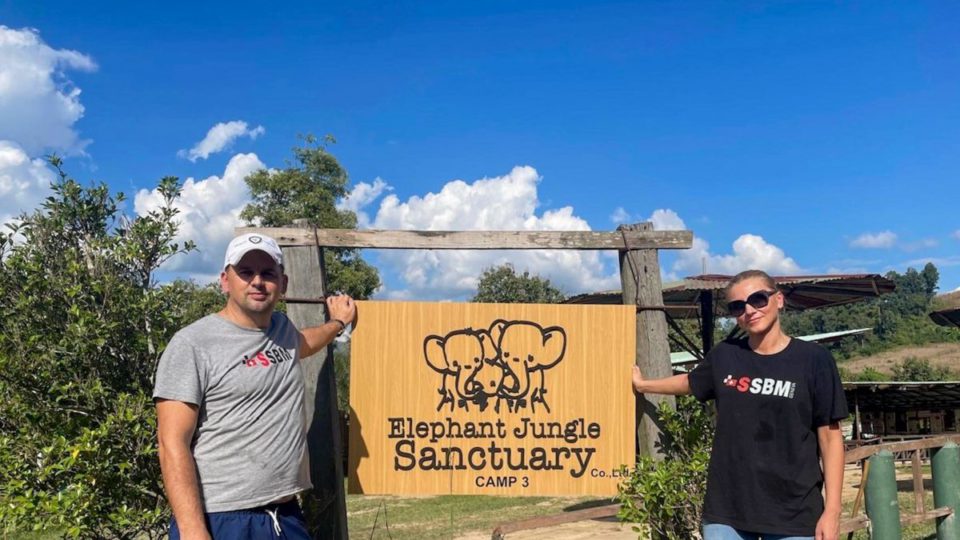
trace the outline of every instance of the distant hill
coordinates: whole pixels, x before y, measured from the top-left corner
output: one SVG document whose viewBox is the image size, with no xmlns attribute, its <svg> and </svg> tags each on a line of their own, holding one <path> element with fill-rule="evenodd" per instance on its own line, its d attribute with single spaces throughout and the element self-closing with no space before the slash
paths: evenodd
<svg viewBox="0 0 960 540">
<path fill-rule="evenodd" d="M 901 363 L 910 358 L 929 361 L 933 366 L 956 370 L 960 363 L 960 343 L 933 343 L 919 346 L 904 346 L 865 357 L 859 357 L 837 363 L 852 373 L 856 373 L 871 368 L 886 375 L 891 375 L 894 365 Z"/>
<path fill-rule="evenodd" d="M 939 310 L 956 308 L 960 308 L 960 291 L 953 291 L 953 292 L 937 295 L 933 300 L 931 307 L 935 310 Z"/>
</svg>

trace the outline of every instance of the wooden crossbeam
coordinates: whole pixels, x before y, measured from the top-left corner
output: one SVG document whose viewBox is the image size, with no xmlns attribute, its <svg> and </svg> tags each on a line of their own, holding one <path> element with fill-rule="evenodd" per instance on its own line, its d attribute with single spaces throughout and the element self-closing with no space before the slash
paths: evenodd
<svg viewBox="0 0 960 540">
<path fill-rule="evenodd" d="M 235 229 L 237 234 L 259 233 L 273 237 L 282 246 L 314 246 L 337 248 L 406 249 L 444 249 L 494 250 L 507 249 L 621 250 L 628 249 L 686 249 L 692 246 L 693 233 L 689 231 L 444 231 L 321 229 L 287 228 L 265 228 L 247 227 Z"/>
<path fill-rule="evenodd" d="M 947 442 L 953 441 L 960 444 L 960 435 L 945 435 L 947 436 L 932 437 L 898 443 L 887 443 L 880 445 L 861 446 L 850 450 L 845 453 L 845 463 L 854 463 L 867 458 L 882 450 L 888 450 L 894 453 L 899 452 L 911 451 L 919 449 L 941 447 Z"/>
<path fill-rule="evenodd" d="M 563 524 L 592 519 L 598 519 L 616 516 L 620 508 L 619 504 L 608 505 L 577 510 L 554 515 L 530 518 L 501 524 L 497 526 L 492 535 L 492 540 L 503 540 L 508 533 L 547 527 L 553 527 Z"/>
</svg>

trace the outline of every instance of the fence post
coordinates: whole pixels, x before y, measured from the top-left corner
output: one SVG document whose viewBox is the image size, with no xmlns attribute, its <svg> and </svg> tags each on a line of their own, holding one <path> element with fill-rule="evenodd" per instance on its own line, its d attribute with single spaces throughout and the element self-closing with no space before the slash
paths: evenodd
<svg viewBox="0 0 960 540">
<path fill-rule="evenodd" d="M 657 249 L 633 249 L 625 247 L 619 254 L 623 304 L 628 305 L 658 306 L 663 304 L 662 287 Z M 644 377 L 652 380 L 672 376 L 666 316 L 662 311 L 646 310 L 636 314 L 636 365 L 640 366 Z M 652 456 L 656 459 L 663 459 L 664 432 L 658 409 L 660 402 L 667 402 L 671 408 L 675 408 L 675 400 L 673 396 L 658 394 L 645 394 L 638 397 L 637 431 L 638 453 L 643 456 Z M 651 223 L 618 226 L 618 231 L 629 230 L 654 231 Z"/>
<path fill-rule="evenodd" d="M 302 359 L 305 388 L 305 415 L 308 425 L 307 439 L 310 473 L 313 489 L 305 494 L 303 500 L 308 529 L 313 537 L 335 540 L 349 539 L 346 511 L 342 460 L 343 450 L 338 411 L 332 346 L 307 359 Z M 323 248 L 314 246 L 291 246 L 282 248 L 285 263 L 285 271 L 289 277 L 288 297 L 320 298 L 327 293 L 327 276 L 323 261 Z M 321 325 L 327 320 L 324 304 L 290 304 L 287 308 L 288 316 L 299 329 Z M 308 220 L 295 220 L 294 227 L 310 228 Z"/>
<path fill-rule="evenodd" d="M 900 517 L 899 502 L 897 496 L 897 490 L 893 454 L 887 450 L 882 450 L 869 458 L 869 466 L 870 472 L 866 486 L 866 509 L 871 525 L 871 540 L 901 540 Z"/>
<path fill-rule="evenodd" d="M 931 461 L 932 465 L 934 496 L 934 508 L 948 506 L 955 512 L 948 516 L 937 518 L 937 540 L 960 540 L 960 525 L 956 513 L 960 504 L 960 448 L 953 442 L 948 442 L 942 447 L 934 450 Z"/>
</svg>

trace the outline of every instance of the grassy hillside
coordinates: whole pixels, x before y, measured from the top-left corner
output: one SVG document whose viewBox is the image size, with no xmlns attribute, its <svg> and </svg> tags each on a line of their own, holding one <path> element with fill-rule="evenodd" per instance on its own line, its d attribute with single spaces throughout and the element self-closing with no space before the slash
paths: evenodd
<svg viewBox="0 0 960 540">
<path fill-rule="evenodd" d="M 838 366 L 847 374 L 853 374 L 863 372 L 869 369 L 880 373 L 888 377 L 892 377 L 895 365 L 902 364 L 910 358 L 927 362 L 936 368 L 945 368 L 955 373 L 960 363 L 960 343 L 932 343 L 924 345 L 900 347 L 868 356 L 861 356 L 838 362 Z"/>
<path fill-rule="evenodd" d="M 938 310 L 960 308 L 960 291 L 955 291 L 949 293 L 938 295 L 933 299 L 931 306 L 933 310 Z"/>
</svg>

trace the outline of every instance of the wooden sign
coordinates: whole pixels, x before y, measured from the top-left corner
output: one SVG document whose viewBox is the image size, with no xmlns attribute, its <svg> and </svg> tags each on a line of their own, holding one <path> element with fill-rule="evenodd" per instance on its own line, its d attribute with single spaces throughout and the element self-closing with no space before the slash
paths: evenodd
<svg viewBox="0 0 960 540">
<path fill-rule="evenodd" d="M 597 306 L 453 303 L 358 302 L 360 322 L 352 337 L 351 360 L 349 458 L 349 493 L 382 494 L 615 495 L 621 466 L 634 463 L 635 403 L 629 372 L 635 356 L 635 312 L 632 306 Z"/>
</svg>

